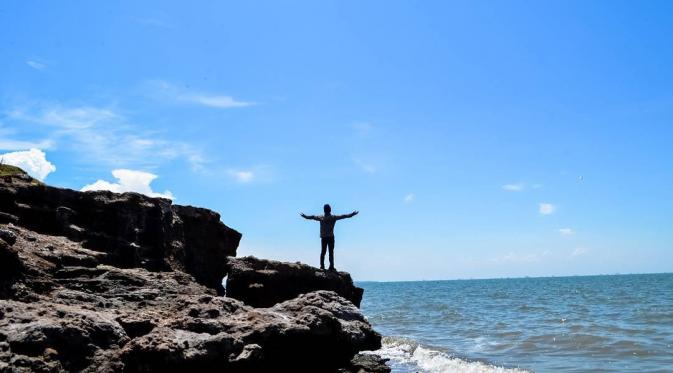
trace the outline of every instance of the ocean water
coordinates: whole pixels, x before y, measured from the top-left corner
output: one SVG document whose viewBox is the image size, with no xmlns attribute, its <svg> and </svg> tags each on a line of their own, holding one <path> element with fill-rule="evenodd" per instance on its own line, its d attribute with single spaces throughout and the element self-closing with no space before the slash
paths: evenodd
<svg viewBox="0 0 673 373">
<path fill-rule="evenodd" d="M 361 282 L 357 284 L 365 289 L 362 310 L 374 327 L 384 335 L 383 348 L 376 352 L 387 358 L 394 372 L 673 372 L 673 274 L 597 276 L 409 282 Z"/>
</svg>

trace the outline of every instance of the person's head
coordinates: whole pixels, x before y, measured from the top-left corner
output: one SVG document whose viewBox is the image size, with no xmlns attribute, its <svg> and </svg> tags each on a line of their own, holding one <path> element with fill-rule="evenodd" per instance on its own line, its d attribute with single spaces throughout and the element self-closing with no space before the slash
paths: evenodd
<svg viewBox="0 0 673 373">
<path fill-rule="evenodd" d="M 324 213 L 328 215 L 331 214 L 331 206 L 329 204 L 325 204 L 324 207 Z"/>
</svg>

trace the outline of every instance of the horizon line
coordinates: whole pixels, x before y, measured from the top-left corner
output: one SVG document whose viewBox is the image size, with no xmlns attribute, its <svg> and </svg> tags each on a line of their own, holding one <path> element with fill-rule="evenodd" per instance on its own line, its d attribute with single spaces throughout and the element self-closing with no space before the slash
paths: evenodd
<svg viewBox="0 0 673 373">
<path fill-rule="evenodd" d="M 367 282 L 372 283 L 394 283 L 417 282 L 433 282 L 456 281 L 473 281 L 496 280 L 534 279 L 559 278 L 590 277 L 605 276 L 621 276 L 644 275 L 658 275 L 673 274 L 673 272 L 644 272 L 642 273 L 620 273 L 598 274 L 563 275 L 533 276 L 500 277 L 469 278 L 440 279 L 430 280 L 423 279 L 421 280 L 354 280 L 354 282 L 361 283 Z"/>
</svg>

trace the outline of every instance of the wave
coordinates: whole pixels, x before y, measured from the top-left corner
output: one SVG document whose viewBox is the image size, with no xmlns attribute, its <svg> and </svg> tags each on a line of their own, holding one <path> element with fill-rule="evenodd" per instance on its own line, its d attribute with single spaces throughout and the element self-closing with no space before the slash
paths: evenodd
<svg viewBox="0 0 673 373">
<path fill-rule="evenodd" d="M 415 372 L 438 373 L 452 372 L 461 373 L 527 373 L 528 371 L 517 368 L 506 368 L 493 365 L 478 361 L 471 361 L 459 358 L 430 348 L 419 344 L 415 341 L 406 338 L 396 337 L 384 337 L 382 343 L 382 349 L 373 352 L 385 358 L 390 359 L 389 364 L 392 368 L 393 372 Z"/>
</svg>

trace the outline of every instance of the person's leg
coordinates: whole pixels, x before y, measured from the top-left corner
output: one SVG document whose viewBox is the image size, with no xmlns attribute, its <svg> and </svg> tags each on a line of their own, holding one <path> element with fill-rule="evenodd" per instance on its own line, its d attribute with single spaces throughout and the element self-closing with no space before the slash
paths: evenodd
<svg viewBox="0 0 673 373">
<path fill-rule="evenodd" d="M 326 238 L 321 238 L 321 247 L 320 264 L 320 268 L 323 269 L 324 269 L 324 262 L 327 245 L 328 242 Z"/>
<path fill-rule="evenodd" d="M 329 255 L 330 269 L 334 269 L 334 246 L 335 242 L 334 237 L 330 237 L 328 241 Z"/>
</svg>

